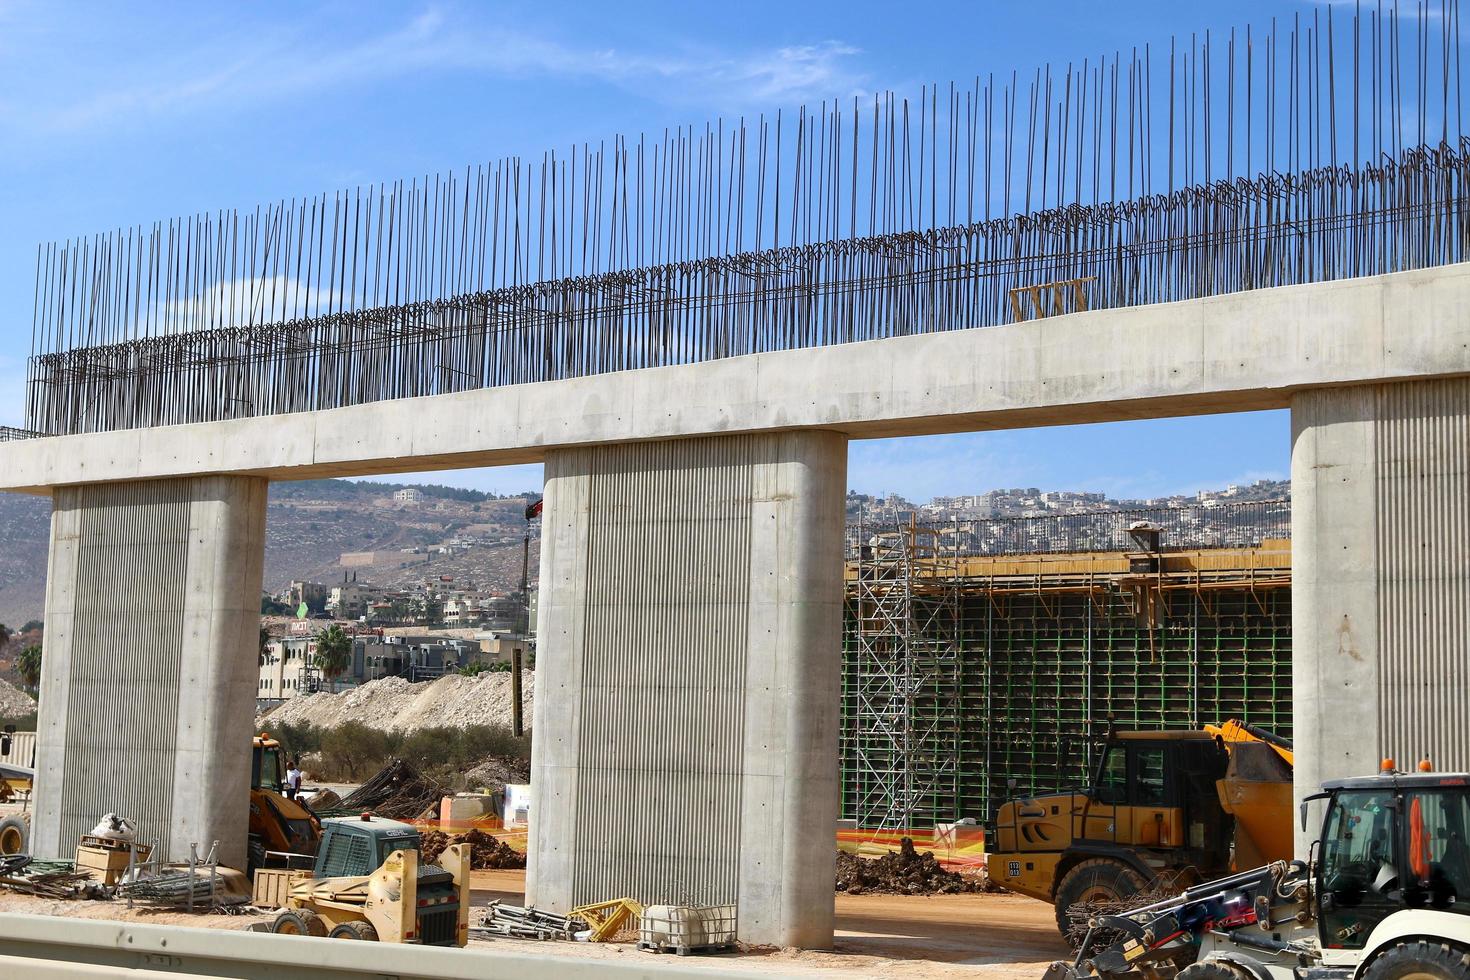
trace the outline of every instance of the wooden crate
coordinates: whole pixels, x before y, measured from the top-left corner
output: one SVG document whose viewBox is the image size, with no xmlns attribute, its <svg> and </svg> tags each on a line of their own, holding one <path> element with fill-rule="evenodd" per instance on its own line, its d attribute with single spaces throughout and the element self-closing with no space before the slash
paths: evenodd
<svg viewBox="0 0 1470 980">
<path fill-rule="evenodd" d="M 108 885 L 116 884 L 128 868 L 130 850 L 135 854 L 134 863 L 140 864 L 147 860 L 151 852 L 150 845 L 131 845 L 127 842 L 84 835 L 76 850 L 75 859 L 77 871 L 86 873 Z"/>
</svg>

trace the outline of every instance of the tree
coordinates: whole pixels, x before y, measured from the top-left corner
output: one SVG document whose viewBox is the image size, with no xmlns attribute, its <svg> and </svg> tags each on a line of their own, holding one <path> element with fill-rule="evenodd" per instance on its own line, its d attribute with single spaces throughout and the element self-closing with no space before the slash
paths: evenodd
<svg viewBox="0 0 1470 980">
<path fill-rule="evenodd" d="M 14 633 L 9 627 L 0 622 L 0 649 L 3 649 L 9 642 Z"/>
<path fill-rule="evenodd" d="M 270 633 L 263 624 L 259 629 L 258 658 L 258 664 L 263 666 L 266 662 L 267 654 L 267 649 L 271 641 Z"/>
<path fill-rule="evenodd" d="M 16 660 L 16 668 L 24 684 L 34 690 L 38 687 L 41 675 L 42 661 L 42 646 L 35 644 L 31 644 L 22 649 Z"/>
<path fill-rule="evenodd" d="M 347 671 L 351 664 L 353 644 L 351 638 L 339 627 L 335 624 L 315 634 L 316 648 L 315 665 L 328 680 L 335 692 L 335 680 Z"/>
</svg>

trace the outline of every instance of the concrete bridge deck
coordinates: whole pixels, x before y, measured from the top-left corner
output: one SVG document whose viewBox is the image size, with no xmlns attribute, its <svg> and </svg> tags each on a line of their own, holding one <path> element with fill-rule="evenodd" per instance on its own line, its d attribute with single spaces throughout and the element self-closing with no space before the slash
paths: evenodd
<svg viewBox="0 0 1470 980">
<path fill-rule="evenodd" d="M 313 412 L 0 443 L 0 490 L 47 493 L 55 486 L 229 473 L 290 480 L 536 462 L 558 449 L 635 441 L 817 428 L 868 438 L 1287 408 L 1294 393 L 1308 389 L 1470 373 L 1470 263 L 1363 278 L 1261 289 L 1173 303 L 1068 314 L 1027 322 L 715 360 L 572 379 L 388 401 Z"/>
</svg>

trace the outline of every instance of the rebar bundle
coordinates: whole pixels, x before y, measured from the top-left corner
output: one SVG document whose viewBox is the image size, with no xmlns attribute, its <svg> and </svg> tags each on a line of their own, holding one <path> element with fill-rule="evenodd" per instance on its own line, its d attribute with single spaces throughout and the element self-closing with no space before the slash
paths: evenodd
<svg viewBox="0 0 1470 980">
<path fill-rule="evenodd" d="M 395 759 L 376 773 L 334 807 L 317 811 L 321 815 L 356 815 L 366 811 L 392 819 L 412 820 L 423 816 L 426 811 L 437 811 L 440 801 L 449 792 L 446 788 L 425 779 L 412 766 L 400 759 Z"/>
<path fill-rule="evenodd" d="M 1139 48 L 962 87 L 925 86 L 915 102 L 887 93 L 865 100 L 626 138 L 409 181 L 281 202 L 247 213 L 217 212 L 45 247 L 39 250 L 27 412 L 29 430 L 68 433 L 266 415 L 1006 322 L 1019 315 L 1010 291 L 1069 282 L 1079 308 L 1117 307 L 1427 267 L 1465 260 L 1468 144 L 1463 130 L 1458 0 L 1417 0 L 1412 10 L 1356 7 L 1346 26 L 1330 7 L 1308 19 Z"/>
<path fill-rule="evenodd" d="M 492 935 L 541 940 L 557 939 L 570 941 L 576 939 L 576 933 L 588 929 L 587 923 L 580 918 L 564 916 L 531 907 L 519 907 L 493 900 L 481 913 L 481 923 L 472 930 Z"/>
</svg>

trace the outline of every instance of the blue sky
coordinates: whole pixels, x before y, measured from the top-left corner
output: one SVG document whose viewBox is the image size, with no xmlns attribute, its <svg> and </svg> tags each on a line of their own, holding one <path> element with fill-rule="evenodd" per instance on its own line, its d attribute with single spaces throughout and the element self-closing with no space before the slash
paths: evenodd
<svg viewBox="0 0 1470 980">
<path fill-rule="evenodd" d="M 890 3 L 374 3 L 132 4 L 0 0 L 0 425 L 21 423 L 24 358 L 29 349 L 35 250 L 37 243 L 207 209 L 234 207 L 463 165 L 511 153 L 536 154 L 550 146 L 888 88 L 917 91 L 921 84 L 1053 63 L 1190 31 L 1311 13 L 1314 4 L 1289 0 L 1197 3 L 1155 2 L 930 3 L 899 14 Z M 897 491 L 915 498 L 1017 485 L 1104 490 L 1118 496 L 1149 496 L 1287 474 L 1290 424 L 1278 413 L 853 443 L 850 484 L 865 492 Z M 425 479 L 505 492 L 540 486 L 539 466 L 426 475 Z"/>
</svg>

